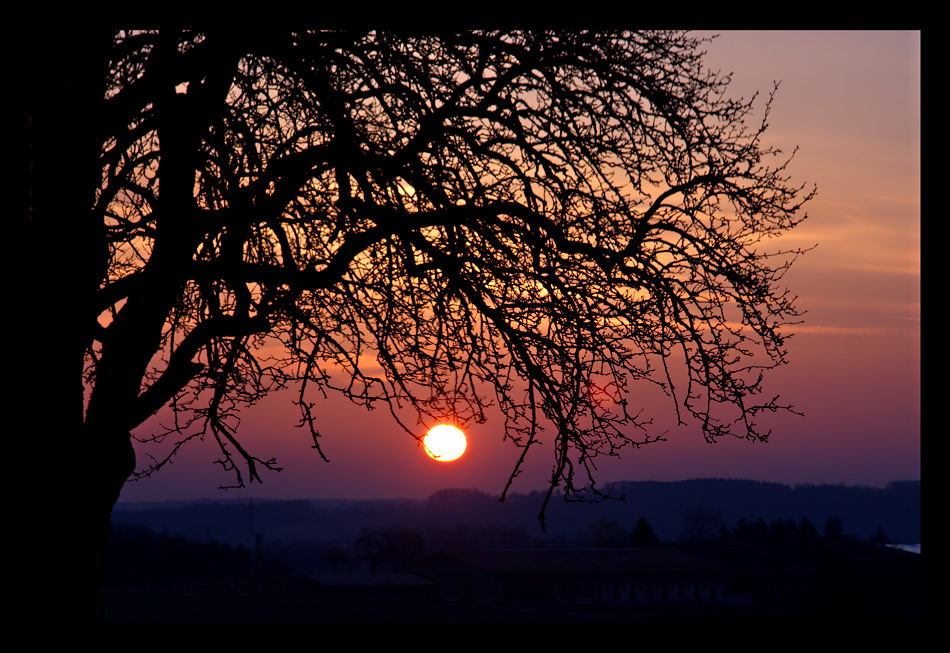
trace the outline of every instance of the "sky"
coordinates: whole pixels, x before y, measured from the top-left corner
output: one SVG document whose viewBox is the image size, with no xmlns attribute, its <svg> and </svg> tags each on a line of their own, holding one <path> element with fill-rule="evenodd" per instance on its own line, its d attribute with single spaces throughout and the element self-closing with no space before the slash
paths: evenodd
<svg viewBox="0 0 950 653">
<path fill-rule="evenodd" d="M 882 486 L 893 480 L 919 479 L 921 462 L 920 229 L 920 32 L 748 31 L 722 33 L 705 47 L 707 66 L 733 74 L 730 95 L 748 97 L 781 82 L 768 121 L 767 143 L 789 152 L 798 148 L 789 171 L 795 180 L 816 184 L 819 192 L 807 208 L 808 219 L 781 242 L 793 247 L 818 245 L 795 264 L 784 280 L 807 314 L 788 344 L 789 363 L 766 377 L 766 390 L 791 403 L 802 415 L 779 415 L 767 422 L 773 432 L 767 443 L 730 439 L 707 445 L 697 424 L 677 428 L 670 422 L 667 440 L 600 461 L 597 486 L 606 488 L 611 481 L 738 478 L 772 482 Z M 274 395 L 243 415 L 241 441 L 262 457 L 276 456 L 284 471 L 264 474 L 264 483 L 226 492 L 216 488 L 232 479 L 215 464 L 216 446 L 212 441 L 190 444 L 174 463 L 148 479 L 127 483 L 120 501 L 186 500 L 208 498 L 307 498 L 320 499 L 425 498 L 441 488 L 472 488 L 499 495 L 521 451 L 502 439 L 498 418 L 469 429 L 467 453 L 451 463 L 436 463 L 381 410 L 370 412 L 333 398 L 318 405 L 325 462 L 311 449 L 308 434 L 295 427 L 298 415 L 289 395 Z M 536 447 L 511 489 L 519 493 L 546 488 L 554 459 L 550 448 Z"/>
</svg>

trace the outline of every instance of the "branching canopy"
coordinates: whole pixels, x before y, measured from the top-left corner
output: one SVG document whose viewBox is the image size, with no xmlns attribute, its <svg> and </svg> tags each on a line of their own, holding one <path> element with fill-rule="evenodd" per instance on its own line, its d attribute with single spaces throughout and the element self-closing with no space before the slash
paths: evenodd
<svg viewBox="0 0 950 653">
<path fill-rule="evenodd" d="M 109 133 L 103 134 L 102 181 L 96 207 L 104 224 L 108 272 L 99 290 L 98 323 L 88 354 L 89 416 L 122 414 L 123 428 L 134 428 L 169 403 L 176 421 L 155 438 L 215 437 L 238 484 L 277 464 L 241 448 L 236 411 L 276 389 L 291 387 L 316 447 L 319 434 L 312 393 L 333 391 L 368 407 L 382 403 L 414 438 L 440 420 L 482 422 L 492 404 L 504 415 L 504 436 L 523 449 L 510 478 L 548 427 L 554 458 L 550 486 L 576 497 L 593 488 L 594 458 L 657 439 L 648 407 L 628 404 L 631 383 L 652 383 L 665 391 L 681 423 L 695 417 L 709 441 L 728 435 L 765 440 L 759 413 L 787 408 L 762 392 L 763 371 L 785 362 L 785 327 L 799 316 L 793 299 L 781 285 L 781 276 L 799 252 L 768 249 L 766 242 L 800 223 L 810 191 L 788 181 L 785 158 L 762 143 L 771 95 L 757 121 L 752 100 L 728 99 L 728 77 L 702 67 L 701 42 L 683 33 L 469 33 L 430 35 L 334 32 L 279 34 L 128 32 L 116 36 L 108 83 Z M 132 379 L 133 392 L 113 390 Z"/>
</svg>

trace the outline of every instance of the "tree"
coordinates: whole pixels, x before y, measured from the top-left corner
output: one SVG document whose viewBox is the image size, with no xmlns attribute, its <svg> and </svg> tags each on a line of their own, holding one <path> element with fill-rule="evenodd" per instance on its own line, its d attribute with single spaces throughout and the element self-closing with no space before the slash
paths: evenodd
<svg viewBox="0 0 950 653">
<path fill-rule="evenodd" d="M 798 528 L 802 541 L 807 544 L 812 544 L 820 538 L 817 530 L 814 526 L 811 521 L 804 517 L 799 522 Z"/>
<path fill-rule="evenodd" d="M 824 528 L 824 538 L 828 540 L 839 540 L 844 538 L 844 531 L 842 522 L 839 516 L 836 515 L 827 519 Z"/>
<path fill-rule="evenodd" d="M 386 529 L 364 529 L 354 543 L 352 547 L 353 551 L 351 558 L 358 562 L 368 564 L 371 574 L 376 574 L 380 568 L 384 567 L 388 570 L 401 565 L 406 565 L 422 556 L 425 552 L 425 540 L 421 535 L 409 529 L 395 527 Z"/>
<path fill-rule="evenodd" d="M 706 541 L 715 539 L 722 529 L 723 525 L 723 510 L 702 506 L 694 506 L 685 509 L 682 517 L 683 523 L 682 538 L 687 541 Z"/>
<path fill-rule="evenodd" d="M 588 529 L 588 537 L 594 547 L 601 548 L 621 548 L 630 546 L 630 533 L 625 530 L 617 520 L 602 519 L 591 525 Z"/>
<path fill-rule="evenodd" d="M 869 541 L 876 544 L 885 545 L 891 543 L 887 535 L 882 526 L 879 525 Z"/>
<path fill-rule="evenodd" d="M 58 463 L 93 480 L 72 495 L 71 518 L 104 532 L 120 489 L 136 468 L 132 437 L 172 443 L 170 453 L 138 468 L 138 474 L 159 470 L 189 439 L 212 437 L 239 487 L 279 463 L 241 446 L 238 412 L 274 390 L 292 389 L 305 427 L 321 455 L 314 393 L 334 392 L 364 406 L 384 405 L 409 435 L 419 438 L 435 421 L 482 422 L 491 404 L 503 413 L 505 436 L 521 449 L 509 478 L 515 479 L 528 452 L 545 441 L 554 460 L 542 514 L 557 487 L 569 498 L 596 498 L 595 459 L 663 438 L 651 428 L 654 407 L 630 405 L 630 386 L 650 382 L 665 392 L 680 423 L 696 417 L 709 442 L 730 434 L 765 441 L 760 414 L 792 408 L 762 394 L 763 372 L 785 362 L 785 328 L 799 316 L 793 298 L 781 285 L 781 276 L 800 252 L 767 250 L 763 243 L 797 225 L 810 192 L 787 179 L 787 158 L 762 143 L 771 94 L 757 123 L 753 100 L 727 98 L 728 77 L 702 67 L 701 41 L 682 33 L 478 32 L 435 34 L 218 30 L 201 33 L 175 30 L 51 35 L 31 59 L 28 115 L 31 140 L 30 204 L 15 238 L 43 252 L 27 269 L 36 280 L 21 299 L 36 323 L 23 364 L 34 369 L 22 405 L 38 411 L 54 400 L 64 411 L 50 427 Z M 163 406 L 174 416 L 171 425 L 139 429 Z"/>
<path fill-rule="evenodd" d="M 654 530 L 651 524 L 647 521 L 645 517 L 641 516 L 633 530 L 631 536 L 632 546 L 642 548 L 654 548 L 659 546 L 659 539 Z"/>
</svg>

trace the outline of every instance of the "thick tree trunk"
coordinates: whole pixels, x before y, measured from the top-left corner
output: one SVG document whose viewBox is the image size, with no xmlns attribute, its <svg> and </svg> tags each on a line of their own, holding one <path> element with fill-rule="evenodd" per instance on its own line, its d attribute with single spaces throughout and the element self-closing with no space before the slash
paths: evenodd
<svg viewBox="0 0 950 653">
<path fill-rule="evenodd" d="M 25 138 L 21 171 L 28 192 L 21 196 L 11 241 L 19 283 L 14 294 L 17 341 L 12 368 L 17 375 L 14 405 L 28 426 L 19 430 L 28 472 L 23 482 L 35 500 L 25 505 L 17 538 L 22 544 L 28 571 L 18 604 L 27 618 L 45 614 L 59 623 L 102 621 L 101 575 L 112 510 L 135 463 L 129 432 L 142 419 L 139 395 L 145 370 L 160 343 L 162 325 L 181 287 L 176 266 L 190 257 L 194 236 L 194 160 L 196 144 L 228 88 L 238 54 L 224 36 L 225 47 L 208 50 L 206 75 L 195 74 L 202 91 L 186 106 L 177 92 L 178 39 L 170 35 L 158 48 L 157 128 L 161 136 L 161 197 L 158 209 L 159 236 L 143 280 L 111 325 L 101 351 L 92 394 L 87 399 L 83 378 L 85 357 L 97 324 L 96 294 L 105 278 L 108 254 L 103 221 L 93 210 L 101 176 L 100 155 L 105 136 L 105 82 L 113 35 L 46 29 L 42 34 L 26 34 L 21 48 L 28 63 L 21 85 L 27 89 L 27 103 L 20 119 Z"/>
<path fill-rule="evenodd" d="M 83 427 L 83 359 L 95 317 L 93 298 L 104 275 L 106 258 L 100 224 L 91 212 L 99 179 L 100 132 L 98 122 L 104 96 L 104 77 L 110 40 L 108 35 L 49 31 L 28 35 L 24 47 L 27 101 L 25 114 L 27 194 L 11 240 L 20 280 L 11 319 L 17 321 L 18 342 L 13 343 L 17 392 L 13 404 L 23 420 L 18 430 L 28 472 L 23 481 L 30 490 L 30 501 L 25 505 L 21 531 L 15 534 L 29 563 L 18 607 L 26 618 L 47 617 L 58 623 L 102 620 L 100 577 L 109 514 L 114 503 L 115 481 L 128 467 L 127 452 L 103 444 Z"/>
</svg>

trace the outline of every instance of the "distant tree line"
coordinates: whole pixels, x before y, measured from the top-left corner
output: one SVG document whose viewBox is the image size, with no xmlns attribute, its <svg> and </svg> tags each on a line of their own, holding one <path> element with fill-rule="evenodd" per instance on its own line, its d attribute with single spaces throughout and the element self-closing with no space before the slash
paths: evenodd
<svg viewBox="0 0 950 653">
<path fill-rule="evenodd" d="M 662 541 L 647 518 L 641 515 L 634 524 L 625 526 L 617 520 L 602 519 L 569 538 L 544 539 L 534 532 L 504 524 L 435 526 L 419 529 L 403 527 L 365 528 L 355 537 L 339 542 L 270 541 L 265 543 L 263 560 L 257 561 L 247 547 L 156 532 L 140 525 L 123 525 L 116 528 L 112 539 L 106 583 L 115 586 L 133 586 L 159 582 L 234 580 L 252 577 L 256 573 L 267 575 L 297 573 L 388 573 L 431 552 L 457 549 L 580 546 L 599 548 L 646 548 L 704 542 L 768 548 L 778 550 L 807 549 L 820 543 L 859 542 L 858 538 L 845 536 L 842 520 L 837 516 L 828 518 L 820 532 L 808 518 L 764 520 L 740 518 L 731 529 L 724 524 L 718 511 L 693 509 L 683 512 L 683 534 L 676 542 Z M 890 541 L 882 527 L 867 542 L 885 544 Z"/>
<path fill-rule="evenodd" d="M 820 530 L 808 519 L 738 519 L 731 528 L 721 524 L 714 538 L 704 536 L 714 514 L 688 511 L 683 514 L 684 530 L 702 522 L 701 539 L 662 542 L 645 516 L 626 526 L 615 520 L 602 520 L 575 534 L 574 539 L 545 543 L 501 524 L 494 527 L 445 526 L 421 531 L 405 527 L 367 528 L 344 542 L 269 542 L 260 561 L 246 548 L 151 531 L 141 526 L 122 526 L 115 529 L 106 574 L 107 587 L 192 586 L 196 583 L 246 581 L 269 578 L 294 578 L 313 573 L 362 574 L 398 573 L 399 568 L 429 553 L 457 548 L 556 546 L 623 547 L 672 547 L 730 570 L 729 593 L 748 596 L 756 603 L 782 612 L 796 611 L 805 617 L 819 615 L 877 615 L 882 618 L 913 622 L 920 614 L 920 557 L 880 545 L 888 541 L 882 527 L 868 540 L 846 535 L 841 517 L 829 517 Z"/>
<path fill-rule="evenodd" d="M 140 526 L 121 526 L 114 529 L 110 539 L 108 560 L 104 574 L 104 585 L 129 587 L 178 582 L 227 581 L 250 578 L 254 572 L 254 558 L 245 547 L 219 543 L 215 541 L 205 542 L 166 533 L 156 533 Z"/>
<path fill-rule="evenodd" d="M 695 542 L 715 540 L 734 541 L 765 545 L 809 545 L 821 541 L 851 540 L 858 542 L 858 538 L 846 536 L 841 518 L 837 515 L 827 518 L 821 533 L 806 516 L 798 520 L 777 518 L 769 524 L 761 517 L 751 521 L 741 517 L 731 529 L 724 524 L 722 511 L 708 508 L 688 508 L 683 515 L 683 528 L 679 542 Z M 579 538 L 581 544 L 602 548 L 627 547 L 656 547 L 661 543 L 653 527 L 642 515 L 632 529 L 626 528 L 616 519 L 603 519 L 590 526 Z M 891 541 L 881 526 L 868 541 L 877 544 L 887 544 Z"/>
</svg>

